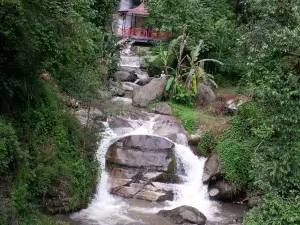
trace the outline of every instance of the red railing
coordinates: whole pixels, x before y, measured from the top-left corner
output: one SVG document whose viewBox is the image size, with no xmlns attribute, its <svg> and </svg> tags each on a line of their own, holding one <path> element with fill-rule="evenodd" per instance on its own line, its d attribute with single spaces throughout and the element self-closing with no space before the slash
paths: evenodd
<svg viewBox="0 0 300 225">
<path fill-rule="evenodd" d="M 149 30 L 142 28 L 117 28 L 116 30 L 116 34 L 120 36 L 129 37 L 139 37 L 153 39 L 163 40 L 167 40 L 171 38 L 173 36 L 171 32 L 163 31 L 158 31 L 154 29 Z"/>
</svg>

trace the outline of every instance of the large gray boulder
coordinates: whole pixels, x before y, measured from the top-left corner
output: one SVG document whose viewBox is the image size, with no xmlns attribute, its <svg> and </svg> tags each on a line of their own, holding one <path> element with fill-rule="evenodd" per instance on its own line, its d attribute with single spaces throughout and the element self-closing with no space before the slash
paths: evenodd
<svg viewBox="0 0 300 225">
<path fill-rule="evenodd" d="M 155 109 L 155 113 L 166 115 L 170 115 L 172 114 L 172 110 L 170 106 L 166 103 L 160 103 L 156 105 Z"/>
<path fill-rule="evenodd" d="M 188 224 L 203 225 L 205 224 L 207 219 L 206 218 L 200 211 L 195 208 L 188 206 L 186 206 L 184 205 L 171 210 L 162 210 L 158 212 L 158 215 L 167 218 L 171 221 L 176 224 Z"/>
<path fill-rule="evenodd" d="M 155 119 L 154 123 L 155 122 L 153 126 L 153 130 L 157 135 L 161 136 L 166 137 L 173 141 L 176 141 L 178 137 L 178 135 L 182 134 L 183 135 L 187 135 L 187 133 L 184 128 L 181 121 L 178 119 L 172 116 L 164 115 L 160 115 Z"/>
<path fill-rule="evenodd" d="M 206 160 L 203 174 L 202 181 L 204 184 L 208 184 L 210 181 L 217 180 L 221 178 L 222 178 L 221 169 L 220 163 L 218 155 L 216 151 L 215 151 L 211 153 L 207 160 Z"/>
<path fill-rule="evenodd" d="M 163 138 L 145 135 L 137 135 L 133 136 L 130 136 L 122 139 L 110 146 L 106 156 L 106 161 L 108 166 L 111 164 L 116 164 L 127 167 L 156 169 L 154 170 L 159 171 L 167 171 L 170 164 L 172 160 L 174 144 L 171 142 Z"/>
<path fill-rule="evenodd" d="M 109 80 L 108 85 L 108 89 L 110 92 L 112 96 L 117 96 L 122 97 L 126 95 L 125 90 L 120 82 L 115 82 L 111 80 Z"/>
<path fill-rule="evenodd" d="M 148 105 L 158 99 L 163 95 L 164 89 L 167 82 L 166 78 L 164 77 L 160 78 L 156 78 L 152 79 L 150 83 L 144 86 L 137 88 L 133 91 L 133 105 L 135 106 L 144 107 Z"/>
<path fill-rule="evenodd" d="M 137 78 L 137 77 L 134 73 L 127 71 L 118 71 L 117 72 L 116 71 L 114 75 L 114 79 L 115 81 L 124 82 L 134 82 Z"/>
<path fill-rule="evenodd" d="M 244 194 L 242 190 L 241 186 L 240 186 L 236 184 L 230 183 L 224 179 L 222 180 L 218 180 L 209 184 L 208 190 L 210 199 L 214 200 L 227 201 L 232 201 L 238 199 L 242 195 Z"/>
<path fill-rule="evenodd" d="M 208 86 L 202 83 L 199 83 L 197 86 L 197 88 L 196 101 L 198 105 L 204 107 L 216 99 L 216 97 L 212 89 Z"/>
<path fill-rule="evenodd" d="M 138 70 L 137 70 L 136 69 L 135 74 L 137 77 L 137 81 L 134 83 L 137 83 L 139 85 L 145 85 L 149 83 L 152 79 L 152 77 L 151 79 L 146 71 Z"/>
<path fill-rule="evenodd" d="M 175 169 L 172 165 L 174 164 L 174 144 L 166 139 L 158 137 L 146 135 L 133 135 L 121 139 L 110 146 L 106 155 L 106 166 L 109 173 L 109 178 L 110 192 L 115 195 L 125 198 L 135 198 L 150 201 L 160 201 L 173 200 L 175 186 L 171 186 L 174 184 L 169 184 L 169 180 L 163 180 L 162 177 L 169 177 L 170 175 L 174 175 Z"/>
</svg>

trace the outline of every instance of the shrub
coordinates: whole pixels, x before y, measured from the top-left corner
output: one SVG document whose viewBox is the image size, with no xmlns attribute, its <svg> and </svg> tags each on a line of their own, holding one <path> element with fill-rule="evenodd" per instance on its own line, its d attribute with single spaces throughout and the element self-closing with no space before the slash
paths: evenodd
<svg viewBox="0 0 300 225">
<path fill-rule="evenodd" d="M 213 151 L 215 149 L 216 145 L 216 140 L 214 136 L 212 131 L 207 131 L 202 135 L 200 143 L 198 144 L 198 148 L 200 151 L 202 153 L 206 155 L 207 155 Z"/>
<path fill-rule="evenodd" d="M 16 135 L 15 131 L 11 124 L 4 119 L 0 117 L 0 169 L 0 174 L 8 173 L 9 172 L 13 162 L 15 160 L 18 158 L 18 154 L 20 154 L 20 148 L 17 136 Z"/>
<path fill-rule="evenodd" d="M 288 198 L 283 198 L 275 194 L 269 194 L 263 198 L 262 204 L 255 207 L 246 213 L 244 221 L 244 225 L 262 225 L 260 224 L 269 225 L 293 225 L 300 224 L 300 196 L 296 197 L 296 199 Z"/>
</svg>

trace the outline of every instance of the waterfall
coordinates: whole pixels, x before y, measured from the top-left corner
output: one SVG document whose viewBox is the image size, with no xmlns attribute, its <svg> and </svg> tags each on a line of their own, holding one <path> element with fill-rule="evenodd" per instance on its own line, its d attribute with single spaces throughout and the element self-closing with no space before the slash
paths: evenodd
<svg viewBox="0 0 300 225">
<path fill-rule="evenodd" d="M 78 213 L 72 215 L 73 219 L 84 221 L 84 224 L 111 225 L 146 225 L 161 224 L 160 222 L 154 223 L 154 219 L 148 219 L 152 222 L 141 220 L 140 216 L 133 216 L 140 213 L 155 215 L 159 210 L 166 209 L 171 209 L 183 205 L 188 205 L 196 208 L 203 213 L 210 220 L 214 220 L 214 214 L 217 210 L 213 202 L 209 200 L 207 192 L 207 186 L 202 184 L 202 176 L 205 162 L 205 158 L 200 158 L 195 155 L 188 146 L 185 134 L 178 135 L 175 145 L 175 152 L 178 163 L 177 171 L 184 171 L 184 174 L 181 175 L 184 180 L 184 184 L 176 184 L 175 197 L 174 201 L 168 201 L 163 204 L 153 203 L 147 203 L 148 207 L 136 205 L 128 200 L 114 196 L 109 194 L 108 175 L 105 169 L 105 158 L 106 152 L 109 146 L 118 139 L 130 135 L 151 135 L 156 136 L 153 131 L 155 117 L 151 117 L 149 121 L 133 121 L 128 118 L 127 122 L 134 124 L 135 131 L 119 128 L 117 133 L 113 132 L 105 122 L 106 130 L 102 135 L 102 139 L 99 143 L 99 147 L 97 153 L 97 157 L 99 161 L 102 172 L 100 180 L 97 187 L 97 191 L 90 205 L 85 209 Z"/>
</svg>

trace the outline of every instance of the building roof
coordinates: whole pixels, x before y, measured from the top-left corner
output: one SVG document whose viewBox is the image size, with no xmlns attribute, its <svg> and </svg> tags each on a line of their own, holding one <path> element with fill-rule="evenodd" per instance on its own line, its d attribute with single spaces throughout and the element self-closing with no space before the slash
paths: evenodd
<svg viewBox="0 0 300 225">
<path fill-rule="evenodd" d="M 138 6 L 132 9 L 128 9 L 127 13 L 132 14 L 140 15 L 145 16 L 149 15 L 146 4 L 144 2 L 142 3 Z"/>
</svg>

